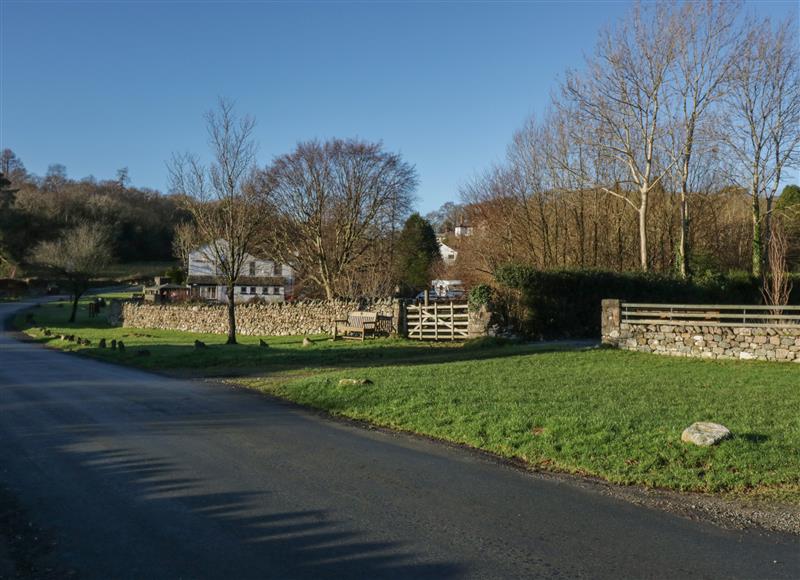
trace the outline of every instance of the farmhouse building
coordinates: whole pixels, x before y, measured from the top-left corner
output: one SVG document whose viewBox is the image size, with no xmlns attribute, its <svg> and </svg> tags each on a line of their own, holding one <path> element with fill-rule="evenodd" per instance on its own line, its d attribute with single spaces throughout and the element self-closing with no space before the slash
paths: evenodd
<svg viewBox="0 0 800 580">
<path fill-rule="evenodd" d="M 275 260 L 266 259 L 248 254 L 245 258 L 243 268 L 234 290 L 234 302 L 247 302 L 256 298 L 271 302 L 282 302 L 291 297 L 294 281 L 294 273 L 292 268 Z M 227 302 L 227 291 L 225 285 L 220 283 L 219 276 L 221 272 L 212 248 L 208 244 L 191 252 L 189 257 L 187 282 L 191 289 L 192 297 L 223 302 Z"/>
<path fill-rule="evenodd" d="M 445 265 L 450 265 L 454 264 L 456 260 L 458 255 L 458 251 L 440 241 L 439 244 L 439 249 L 442 260 Z"/>
</svg>

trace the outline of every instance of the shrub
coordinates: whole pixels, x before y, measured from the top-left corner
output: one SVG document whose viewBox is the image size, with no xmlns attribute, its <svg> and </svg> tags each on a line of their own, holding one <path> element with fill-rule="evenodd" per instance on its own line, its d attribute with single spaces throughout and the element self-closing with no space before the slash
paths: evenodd
<svg viewBox="0 0 800 580">
<path fill-rule="evenodd" d="M 472 310 L 478 310 L 482 306 L 488 306 L 493 301 L 494 295 L 494 290 L 489 284 L 479 284 L 470 289 L 468 297 L 469 305 Z"/>
<path fill-rule="evenodd" d="M 621 273 L 592 270 L 571 270 L 541 271 L 527 266 L 507 265 L 495 271 L 495 278 L 501 285 L 518 291 L 521 304 L 521 314 L 516 326 L 526 335 L 538 338 L 563 338 L 596 337 L 600 334 L 601 301 L 608 297 L 634 302 L 681 303 L 756 304 L 760 302 L 760 282 L 745 273 L 723 274 L 708 273 L 691 281 L 656 274 L 635 272 Z M 800 296 L 795 290 L 792 302 L 796 304 Z"/>
</svg>

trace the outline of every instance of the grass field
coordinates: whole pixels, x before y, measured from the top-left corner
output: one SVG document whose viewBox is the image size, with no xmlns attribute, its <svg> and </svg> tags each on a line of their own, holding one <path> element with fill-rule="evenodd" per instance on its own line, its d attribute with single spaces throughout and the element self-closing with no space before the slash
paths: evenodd
<svg viewBox="0 0 800 580">
<path fill-rule="evenodd" d="M 363 343 L 320 341 L 304 349 L 300 337 L 269 338 L 270 348 L 258 348 L 258 338 L 242 337 L 243 345 L 226 347 L 222 336 L 106 327 L 102 322 L 89 322 L 83 310 L 75 327 L 55 326 L 67 313 L 54 305 L 36 310 L 37 323 L 95 340 L 101 337 L 123 339 L 129 347 L 124 354 L 52 340 L 52 345 L 102 358 L 153 369 L 191 369 L 202 374 L 221 375 L 248 372 L 253 376 L 236 378 L 236 382 L 337 415 L 472 446 L 543 469 L 601 477 L 611 482 L 683 490 L 724 493 L 800 505 L 800 364 L 693 360 L 601 349 L 548 351 L 529 345 L 497 345 L 489 341 L 465 346 L 423 344 L 399 339 L 376 340 Z M 731 429 L 735 437 L 709 449 L 680 443 L 680 432 L 693 421 L 719 421 Z M 372 384 L 339 386 L 341 378 L 369 379 Z M 208 343 L 211 348 L 196 351 L 191 345 L 195 337 Z M 139 348 L 149 349 L 150 356 L 136 356 Z M 32 336 L 42 339 L 40 331 L 29 329 Z"/>
</svg>

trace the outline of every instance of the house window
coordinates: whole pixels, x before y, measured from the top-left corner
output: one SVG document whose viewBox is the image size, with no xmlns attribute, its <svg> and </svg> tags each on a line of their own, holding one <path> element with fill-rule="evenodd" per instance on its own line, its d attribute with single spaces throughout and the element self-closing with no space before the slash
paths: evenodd
<svg viewBox="0 0 800 580">
<path fill-rule="evenodd" d="M 256 287 L 250 287 L 250 293 L 252 294 L 256 294 Z"/>
<path fill-rule="evenodd" d="M 282 272 L 281 264 L 276 261 L 273 261 L 273 272 L 272 272 L 274 276 L 280 276 Z"/>
<path fill-rule="evenodd" d="M 273 289 L 273 293 L 276 294 L 280 294 L 280 287 L 276 286 L 274 286 Z"/>
<path fill-rule="evenodd" d="M 255 276 L 256 274 L 256 265 L 255 261 L 251 261 L 249 264 L 249 275 L 251 276 Z"/>
<path fill-rule="evenodd" d="M 261 292 L 264 295 L 268 294 L 268 287 L 262 287 Z"/>
<path fill-rule="evenodd" d="M 247 288 L 243 286 L 241 287 L 240 288 L 240 294 L 247 294 Z"/>
</svg>

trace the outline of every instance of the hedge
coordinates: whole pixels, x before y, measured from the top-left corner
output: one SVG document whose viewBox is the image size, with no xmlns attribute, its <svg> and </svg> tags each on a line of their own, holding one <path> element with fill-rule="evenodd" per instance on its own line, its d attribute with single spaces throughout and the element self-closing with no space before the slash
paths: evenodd
<svg viewBox="0 0 800 580">
<path fill-rule="evenodd" d="M 760 281 L 745 274 L 715 275 L 695 279 L 691 281 L 649 273 L 622 273 L 592 270 L 569 270 L 541 271 L 527 266 L 507 265 L 495 271 L 495 277 L 500 286 L 515 290 L 522 305 L 520 319 L 512 321 L 520 332 L 534 338 L 579 338 L 598 337 L 600 333 L 601 299 L 614 298 L 634 302 L 720 304 L 761 304 Z M 792 299 L 793 304 L 800 302 L 800 281 L 796 281 Z"/>
</svg>

